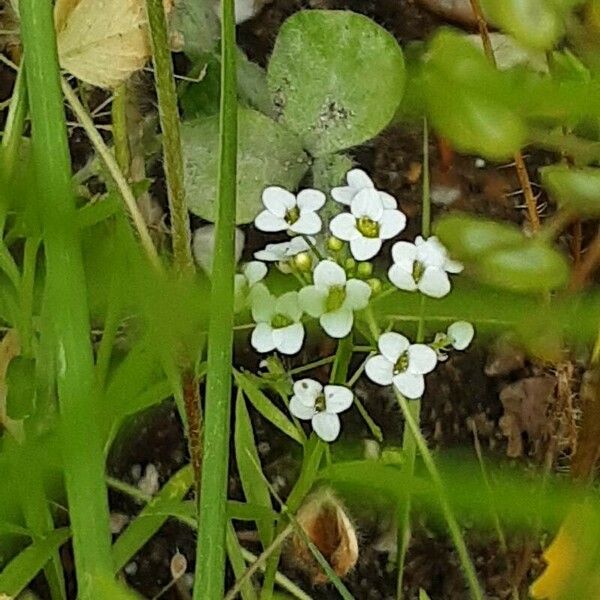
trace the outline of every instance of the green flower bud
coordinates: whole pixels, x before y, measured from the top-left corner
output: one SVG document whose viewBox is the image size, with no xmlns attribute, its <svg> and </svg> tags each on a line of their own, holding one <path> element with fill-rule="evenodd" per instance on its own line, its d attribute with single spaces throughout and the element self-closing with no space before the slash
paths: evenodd
<svg viewBox="0 0 600 600">
<path fill-rule="evenodd" d="M 296 269 L 301 272 L 310 272 L 312 268 L 312 258 L 308 252 L 303 252 L 296 255 L 293 259 L 293 263 Z"/>
<path fill-rule="evenodd" d="M 356 260 L 350 257 L 345 260 L 344 264 L 344 268 L 348 276 L 349 275 L 354 275 L 356 270 Z"/>
<path fill-rule="evenodd" d="M 372 275 L 373 271 L 373 267 L 372 263 L 368 262 L 358 262 L 357 273 L 358 277 L 366 279 Z"/>
<path fill-rule="evenodd" d="M 367 282 L 371 288 L 372 292 L 373 297 L 374 296 L 380 293 L 382 289 L 382 283 L 380 279 L 378 278 L 372 278 L 367 281 Z"/>
<path fill-rule="evenodd" d="M 341 240 L 333 236 L 332 236 L 328 238 L 327 243 L 327 247 L 330 251 L 334 252 L 338 252 L 341 251 L 344 246 L 344 242 Z"/>
</svg>

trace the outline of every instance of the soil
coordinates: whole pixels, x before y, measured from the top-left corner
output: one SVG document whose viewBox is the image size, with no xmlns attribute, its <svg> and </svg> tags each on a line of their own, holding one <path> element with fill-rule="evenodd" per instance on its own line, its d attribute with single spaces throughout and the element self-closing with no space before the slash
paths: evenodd
<svg viewBox="0 0 600 600">
<path fill-rule="evenodd" d="M 430 376 L 423 401 L 422 428 L 432 448 L 440 452 L 449 448 L 473 449 L 472 423 L 476 424 L 483 451 L 497 460 L 506 456 L 507 440 L 499 424 L 504 410 L 498 394 L 506 384 L 540 372 L 540 367 L 522 362 L 492 376 L 485 374 L 493 358 L 488 349 L 476 344 L 466 352 L 455 354 Z M 443 142 L 434 138 L 430 142 L 431 178 L 438 202 L 434 213 L 459 209 L 521 224 L 524 220 L 519 189 L 513 169 L 484 164 L 475 157 L 452 156 L 450 160 Z M 396 36 L 400 43 L 423 39 L 445 23 L 410 0 L 274 0 L 256 17 L 238 28 L 238 42 L 251 59 L 265 65 L 281 23 L 291 14 L 303 8 L 348 9 L 368 15 Z M 152 464 L 161 486 L 189 459 L 181 423 L 172 401 L 135 418 L 114 446 L 108 461 L 109 474 L 136 486 Z M 408 238 L 416 236 L 421 203 L 420 170 L 422 163 L 422 132 L 417 127 L 394 126 L 369 143 L 353 150 L 353 158 L 372 176 L 377 186 L 393 194 L 414 225 L 402 234 Z M 404 582 L 407 599 L 417 598 L 419 588 L 425 589 L 433 600 L 461 600 L 469 597 L 457 557 L 449 538 L 424 514 L 416 514 L 413 536 L 406 562 Z M 510 538 L 506 556 L 493 536 L 472 531 L 466 533 L 470 550 L 488 599 L 510 598 L 512 584 L 524 591 L 540 569 L 539 543 L 525 536 Z M 169 520 L 124 569 L 128 582 L 146 598 L 154 598 L 171 579 L 170 562 L 177 550 L 188 559 L 188 573 L 193 571 L 196 535 L 175 520 Z M 343 581 L 357 600 L 384 600 L 396 598 L 396 574 L 389 553 L 378 551 L 386 519 L 352 515 L 359 532 L 359 563 Z M 292 446 L 256 413 L 251 413 L 261 459 L 268 478 L 284 497 L 297 475 L 300 457 Z M 362 382 L 357 391 L 371 416 L 382 428 L 387 444 L 401 444 L 402 420 L 395 404 L 376 387 Z M 288 564 L 281 569 L 316 600 L 338 599 L 339 595 L 332 586 L 314 587 L 303 573 Z M 351 411 L 344 420 L 342 442 L 355 443 L 370 436 L 357 411 Z M 141 507 L 120 493 L 110 492 L 112 513 L 132 518 Z M 84 166 L 91 148 L 78 129 L 72 130 L 71 148 L 76 166 Z M 237 365 L 255 370 L 259 359 L 250 349 L 246 335 L 240 338 L 236 353 Z M 188 578 L 160 596 L 166 599 L 185 598 L 192 580 Z M 232 460 L 229 490 L 231 498 L 243 499 L 240 483 Z M 550 160 L 541 152 L 527 159 L 531 169 Z M 261 244 L 263 240 L 250 228 L 247 234 L 250 249 Z M 4 66 L 0 65 L 0 102 L 8 92 L 5 88 Z M 524 454 L 528 455 L 534 441 L 523 434 Z M 314 354 L 298 357 L 298 363 L 315 359 Z M 257 546 L 250 541 L 247 548 L 257 552 Z M 528 468 L 529 460 L 525 455 L 522 468 Z M 322 348 L 320 352 L 325 356 L 332 349 Z M 240 529 L 240 536 L 249 537 L 247 531 Z"/>
</svg>

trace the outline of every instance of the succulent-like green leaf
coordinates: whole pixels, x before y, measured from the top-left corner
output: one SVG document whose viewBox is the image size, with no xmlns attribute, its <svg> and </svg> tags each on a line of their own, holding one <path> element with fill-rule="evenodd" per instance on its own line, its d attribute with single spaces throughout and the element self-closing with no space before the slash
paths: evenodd
<svg viewBox="0 0 600 600">
<path fill-rule="evenodd" d="M 313 155 L 320 156 L 359 144 L 377 135 L 392 119 L 403 95 L 405 82 L 405 69 L 402 51 L 393 36 L 366 17 L 347 11 L 332 11 L 312 10 L 297 12 L 285 22 L 280 30 L 268 68 L 268 81 L 281 121 L 302 138 L 305 146 Z"/>
<path fill-rule="evenodd" d="M 558 202 L 559 206 L 572 210 L 584 216 L 593 217 L 600 216 L 600 169 L 591 167 L 581 168 L 572 168 L 566 165 L 552 165 L 541 169 L 542 181 L 545 187 L 554 199 Z"/>
<path fill-rule="evenodd" d="M 270 185 L 278 185 L 291 189 L 295 188 L 308 167 L 308 159 L 299 140 L 294 134 L 278 123 L 256 111 L 240 107 L 239 118 L 237 224 L 251 223 L 262 208 L 261 194 L 264 188 Z M 214 221 L 216 216 L 219 124 L 219 117 L 215 116 L 184 122 L 182 126 L 182 140 L 184 156 L 185 183 L 190 210 L 195 214 L 209 221 Z"/>
</svg>

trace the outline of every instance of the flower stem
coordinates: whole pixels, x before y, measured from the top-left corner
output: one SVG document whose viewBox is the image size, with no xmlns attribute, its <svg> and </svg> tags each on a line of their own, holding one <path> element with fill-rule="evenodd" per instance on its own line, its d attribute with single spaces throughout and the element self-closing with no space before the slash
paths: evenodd
<svg viewBox="0 0 600 600">
<path fill-rule="evenodd" d="M 115 157 L 118 165 L 125 178 L 129 179 L 131 159 L 127 128 L 127 118 L 126 114 L 127 100 L 127 82 L 120 85 L 114 92 L 111 115 L 112 117 L 112 124 L 113 142 L 115 150 Z"/>
<path fill-rule="evenodd" d="M 227 517 L 226 510 L 231 400 L 231 370 L 234 317 L 233 313 L 235 260 L 234 244 L 236 207 L 237 149 L 236 43 L 235 38 L 234 0 L 222 0 L 221 8 L 221 87 L 218 202 L 213 269 L 219 276 L 212 279 L 211 306 L 219 308 L 211 311 L 209 324 L 204 442 L 204 461 L 198 507 L 199 529 L 197 544 L 196 580 L 193 596 L 194 600 L 223 598 L 224 592 Z"/>
<path fill-rule="evenodd" d="M 104 461 L 99 430 L 96 426 L 94 375 L 86 287 L 74 200 L 71 188 L 71 172 L 64 111 L 60 80 L 51 0 L 21 0 L 20 9 L 33 135 L 33 152 L 36 175 L 34 181 L 44 182 L 38 209 L 43 223 L 46 264 L 46 293 L 58 366 L 57 384 L 61 418 L 60 434 L 80 599 L 90 600 L 95 597 L 95 581 L 113 578 L 107 493 L 104 478 Z"/>
<path fill-rule="evenodd" d="M 173 72 L 172 60 L 168 40 L 167 26 L 163 0 L 146 0 L 146 5 L 152 48 L 155 77 L 164 153 L 164 165 L 167 184 L 172 231 L 172 239 L 174 262 L 177 270 L 182 274 L 194 273 L 194 265 L 191 250 L 191 236 L 184 184 L 184 177 L 177 96 Z"/>
<path fill-rule="evenodd" d="M 402 394 L 396 393 L 397 400 L 404 416 L 406 424 L 411 433 L 432 481 L 453 542 L 458 553 L 463 570 L 471 591 L 471 596 L 476 600 L 485 600 L 478 581 L 475 569 L 469 555 L 460 527 L 454 515 L 444 487 L 443 482 L 425 440 L 413 415 L 413 411 Z"/>
</svg>

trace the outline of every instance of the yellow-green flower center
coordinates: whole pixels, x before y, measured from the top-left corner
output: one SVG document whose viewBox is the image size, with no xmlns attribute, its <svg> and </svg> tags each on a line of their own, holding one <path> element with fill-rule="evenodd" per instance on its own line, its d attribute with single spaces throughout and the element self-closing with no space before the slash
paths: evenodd
<svg viewBox="0 0 600 600">
<path fill-rule="evenodd" d="M 394 374 L 404 373 L 408 368 L 409 362 L 408 352 L 404 352 L 398 359 L 394 367 Z"/>
<path fill-rule="evenodd" d="M 342 307 L 346 297 L 346 291 L 345 286 L 340 285 L 336 286 L 329 287 L 329 292 L 326 301 L 326 312 L 332 312 L 337 310 Z"/>
<path fill-rule="evenodd" d="M 291 318 L 285 315 L 278 313 L 273 316 L 271 320 L 271 326 L 276 329 L 283 328 L 291 325 L 295 322 Z"/>
<path fill-rule="evenodd" d="M 286 213 L 285 218 L 286 222 L 290 225 L 292 225 L 296 222 L 297 222 L 300 217 L 300 211 L 298 207 L 296 206 L 291 207 Z"/>
<path fill-rule="evenodd" d="M 418 283 L 422 277 L 425 271 L 425 267 L 422 262 L 416 261 L 413 263 L 412 276 L 415 282 Z"/>
<path fill-rule="evenodd" d="M 367 217 L 364 216 L 359 218 L 357 224 L 357 228 L 362 235 L 367 238 L 377 238 L 379 235 L 379 223 L 378 223 Z"/>
<path fill-rule="evenodd" d="M 326 403 L 325 396 L 322 394 L 316 398 L 315 403 L 315 411 L 321 413 L 319 412 L 324 412 L 326 408 Z"/>
</svg>

